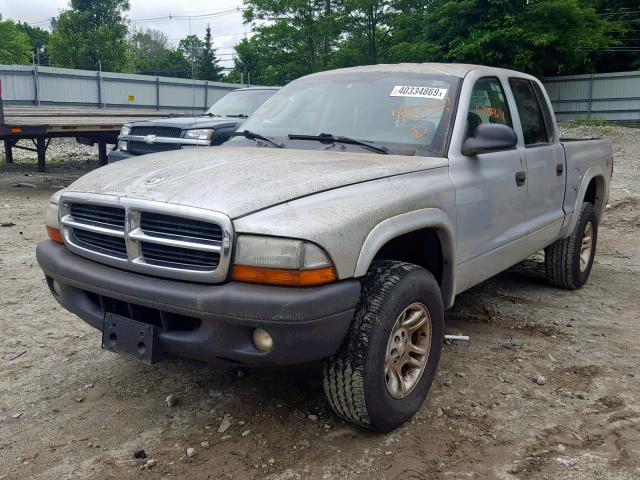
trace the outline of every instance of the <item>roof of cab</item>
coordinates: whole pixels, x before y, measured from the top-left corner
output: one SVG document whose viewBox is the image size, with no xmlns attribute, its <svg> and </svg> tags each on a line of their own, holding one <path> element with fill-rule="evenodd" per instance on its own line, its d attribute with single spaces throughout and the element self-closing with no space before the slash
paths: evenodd
<svg viewBox="0 0 640 480">
<path fill-rule="evenodd" d="M 447 63 L 401 63 L 397 64 L 383 64 L 353 67 L 322 72 L 317 73 L 309 76 L 323 76 L 343 73 L 376 72 L 416 73 L 429 74 L 435 74 L 448 75 L 463 78 L 469 73 L 477 70 L 486 75 L 492 75 L 505 74 L 509 76 L 518 76 L 528 78 L 534 78 L 529 75 L 521 72 L 493 67 L 469 64 Z"/>
</svg>

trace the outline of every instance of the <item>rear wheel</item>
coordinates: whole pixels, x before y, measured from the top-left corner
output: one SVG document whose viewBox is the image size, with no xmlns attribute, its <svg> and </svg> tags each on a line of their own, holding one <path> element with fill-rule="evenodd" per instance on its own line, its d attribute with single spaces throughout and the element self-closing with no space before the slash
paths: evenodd
<svg viewBox="0 0 640 480">
<path fill-rule="evenodd" d="M 350 332 L 337 353 L 326 361 L 324 369 L 324 390 L 331 406 L 338 415 L 363 427 L 382 432 L 390 431 L 411 418 L 418 410 L 426 397 L 436 373 L 442 348 L 444 331 L 443 308 L 439 287 L 431 273 L 415 265 L 396 261 L 380 261 L 374 263 L 364 280 L 361 297 Z"/>
<path fill-rule="evenodd" d="M 586 283 L 592 267 L 596 249 L 598 229 L 598 221 L 592 204 L 585 201 L 582 205 L 579 216 L 573 231 L 569 237 L 557 241 L 545 249 L 545 268 L 548 281 L 553 285 L 569 289 L 578 289 Z"/>
</svg>

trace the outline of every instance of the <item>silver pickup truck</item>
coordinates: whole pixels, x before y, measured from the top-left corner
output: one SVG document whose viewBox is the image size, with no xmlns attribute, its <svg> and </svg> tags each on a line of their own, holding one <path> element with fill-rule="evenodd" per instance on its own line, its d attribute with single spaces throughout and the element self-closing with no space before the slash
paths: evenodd
<svg viewBox="0 0 640 480">
<path fill-rule="evenodd" d="M 245 365 L 283 365 L 324 359 L 324 389 L 332 409 L 343 418 L 376 431 L 389 431 L 409 419 L 421 406 L 436 374 L 444 338 L 444 310 L 452 306 L 456 295 L 543 249 L 549 283 L 569 290 L 582 287 L 590 273 L 596 248 L 598 227 L 608 196 L 613 164 L 611 144 L 601 140 L 560 141 L 549 100 L 538 79 L 518 72 L 470 65 L 403 64 L 359 67 L 311 75 L 290 83 L 264 104 L 226 146 L 154 154 L 96 169 L 52 197 L 45 216 L 49 240 L 38 244 L 37 257 L 53 295 L 60 304 L 102 332 L 102 347 L 152 364 L 166 354 Z"/>
</svg>

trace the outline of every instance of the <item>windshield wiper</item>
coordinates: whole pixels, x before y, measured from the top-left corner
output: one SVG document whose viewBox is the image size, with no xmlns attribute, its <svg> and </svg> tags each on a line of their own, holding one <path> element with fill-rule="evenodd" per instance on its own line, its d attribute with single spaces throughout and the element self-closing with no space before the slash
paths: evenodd
<svg viewBox="0 0 640 480">
<path fill-rule="evenodd" d="M 209 112 L 208 112 L 204 114 L 205 116 L 214 117 L 221 117 L 221 115 L 216 114 Z"/>
<path fill-rule="evenodd" d="M 227 114 L 226 117 L 239 118 L 247 118 L 250 116 L 246 114 Z"/>
<path fill-rule="evenodd" d="M 273 145 L 278 148 L 284 148 L 285 146 L 284 144 L 275 139 L 257 133 L 247 130 L 239 131 L 232 134 L 233 137 L 242 136 L 250 140 L 262 140 L 272 144 Z"/>
<path fill-rule="evenodd" d="M 389 149 L 385 146 L 366 141 L 343 136 L 335 136 L 332 134 L 322 133 L 319 135 L 301 135 L 291 134 L 287 136 L 291 140 L 315 140 L 324 143 L 342 143 L 362 146 L 382 154 L 389 154 Z"/>
</svg>

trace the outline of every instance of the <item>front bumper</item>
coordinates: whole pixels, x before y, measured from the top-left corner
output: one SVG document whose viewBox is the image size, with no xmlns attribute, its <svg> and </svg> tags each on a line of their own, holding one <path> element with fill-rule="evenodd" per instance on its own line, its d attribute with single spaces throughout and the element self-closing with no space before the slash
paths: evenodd
<svg viewBox="0 0 640 480">
<path fill-rule="evenodd" d="M 360 293 L 360 283 L 356 280 L 349 280 L 318 287 L 302 288 L 289 288 L 254 285 L 235 282 L 219 285 L 208 285 L 156 278 L 121 270 L 91 261 L 71 253 L 63 246 L 47 239 L 37 246 L 37 259 L 44 272 L 53 295 L 62 306 L 96 328 L 102 329 L 105 312 L 114 313 L 158 326 L 158 343 L 164 352 L 205 361 L 229 361 L 247 364 L 268 364 L 279 365 L 301 363 L 328 357 L 334 353 L 348 332 Z M 267 330 L 273 338 L 274 349 L 266 354 L 254 346 L 252 338 L 253 330 L 258 327 Z M 52 287 L 56 280 L 56 292 Z"/>
</svg>

